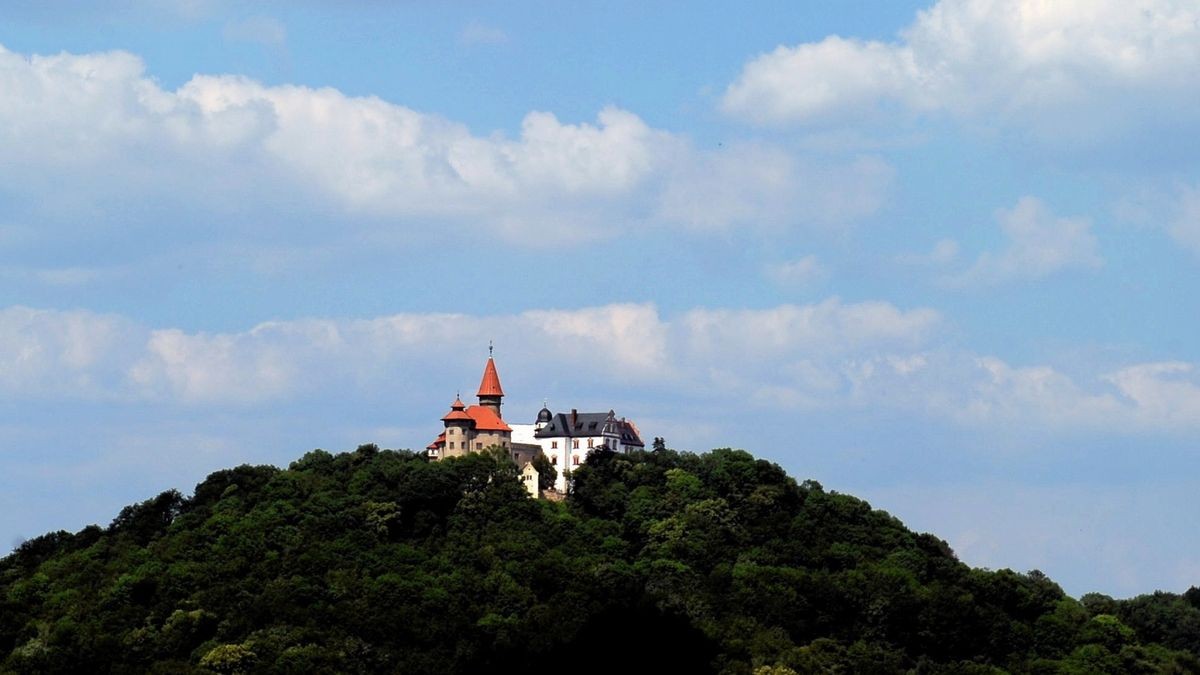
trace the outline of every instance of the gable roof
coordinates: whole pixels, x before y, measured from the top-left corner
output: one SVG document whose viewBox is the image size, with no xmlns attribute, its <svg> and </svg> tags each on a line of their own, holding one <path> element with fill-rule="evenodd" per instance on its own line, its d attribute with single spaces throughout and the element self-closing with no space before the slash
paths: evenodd
<svg viewBox="0 0 1200 675">
<path fill-rule="evenodd" d="M 534 433 L 536 438 L 579 437 L 610 435 L 617 435 L 623 444 L 645 447 L 636 428 L 631 422 L 621 419 L 616 419 L 611 411 L 606 413 L 559 413 L 554 415 L 549 423 Z"/>
</svg>

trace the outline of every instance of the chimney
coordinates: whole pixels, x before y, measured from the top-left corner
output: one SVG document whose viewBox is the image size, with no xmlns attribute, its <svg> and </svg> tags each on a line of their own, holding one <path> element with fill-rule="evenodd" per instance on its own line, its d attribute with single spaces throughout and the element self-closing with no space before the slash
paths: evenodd
<svg viewBox="0 0 1200 675">
<path fill-rule="evenodd" d="M 571 413 L 571 427 L 574 428 L 578 423 L 578 419 L 577 421 L 578 416 L 577 409 L 572 408 Z"/>
</svg>

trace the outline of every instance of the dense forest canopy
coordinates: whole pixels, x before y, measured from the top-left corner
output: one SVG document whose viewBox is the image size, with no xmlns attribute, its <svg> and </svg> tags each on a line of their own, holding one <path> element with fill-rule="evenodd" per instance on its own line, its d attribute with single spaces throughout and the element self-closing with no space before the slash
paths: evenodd
<svg viewBox="0 0 1200 675">
<path fill-rule="evenodd" d="M 729 448 L 698 455 L 663 449 L 624 455 L 596 451 L 575 474 L 572 494 L 565 503 L 530 499 L 505 455 L 487 452 L 431 464 L 419 453 L 385 451 L 370 445 L 339 455 L 314 450 L 287 468 L 244 466 L 211 474 L 188 498 L 173 490 L 123 510 L 108 527 L 53 533 L 28 541 L 0 562 L 0 671 L 125 673 L 500 672 L 554 668 L 566 672 L 710 672 L 779 675 L 789 673 L 1200 672 L 1200 589 L 1118 600 L 1095 594 L 1072 600 L 1044 574 L 970 569 L 937 537 L 913 532 L 861 500 L 790 478 L 776 465 Z"/>
</svg>

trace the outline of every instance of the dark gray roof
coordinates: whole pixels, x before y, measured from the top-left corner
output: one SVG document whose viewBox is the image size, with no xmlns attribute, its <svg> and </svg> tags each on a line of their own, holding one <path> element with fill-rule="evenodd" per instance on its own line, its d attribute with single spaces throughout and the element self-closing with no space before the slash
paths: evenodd
<svg viewBox="0 0 1200 675">
<path fill-rule="evenodd" d="M 644 446 L 634 426 L 627 421 L 615 417 L 612 411 L 605 413 L 559 413 L 552 416 L 551 421 L 535 433 L 536 438 L 601 436 L 607 434 L 618 436 L 624 444 L 631 445 Z"/>
</svg>

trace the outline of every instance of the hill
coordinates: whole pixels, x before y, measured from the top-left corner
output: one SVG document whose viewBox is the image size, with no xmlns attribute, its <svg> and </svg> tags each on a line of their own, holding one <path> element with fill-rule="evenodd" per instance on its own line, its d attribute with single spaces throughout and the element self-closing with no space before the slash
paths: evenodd
<svg viewBox="0 0 1200 675">
<path fill-rule="evenodd" d="M 575 474 L 574 494 L 566 503 L 530 500 L 505 456 L 485 453 L 433 464 L 418 454 L 363 446 L 351 453 L 310 452 L 287 469 L 246 465 L 212 474 L 187 498 L 173 490 L 122 510 L 110 526 L 39 536 L 0 561 L 0 670 L 5 672 L 220 673 L 398 672 L 415 673 L 532 671 L 789 673 L 1200 672 L 1200 590 L 1119 601 L 1095 594 L 1072 600 L 1044 574 L 970 569 L 933 535 L 917 534 L 859 499 L 793 480 L 776 465 L 728 448 L 699 455 L 666 451 L 629 454 L 595 453 Z"/>
</svg>

